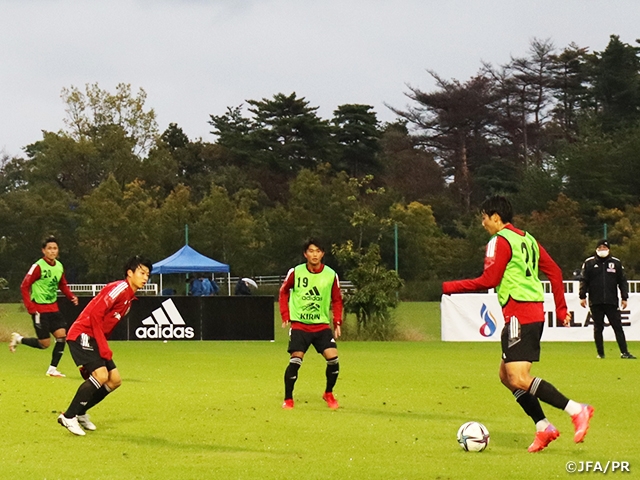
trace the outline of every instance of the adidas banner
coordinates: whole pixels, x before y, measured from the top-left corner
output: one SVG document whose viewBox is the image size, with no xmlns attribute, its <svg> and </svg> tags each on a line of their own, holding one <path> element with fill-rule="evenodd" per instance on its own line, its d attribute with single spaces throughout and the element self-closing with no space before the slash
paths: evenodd
<svg viewBox="0 0 640 480">
<path fill-rule="evenodd" d="M 201 297 L 175 297 L 167 298 L 161 297 L 143 297 L 132 303 L 131 311 L 128 317 L 128 340 L 201 340 Z"/>
<path fill-rule="evenodd" d="M 109 340 L 187 340 L 274 340 L 274 298 L 270 296 L 224 296 L 200 297 L 178 296 L 142 296 L 133 302 L 130 312 L 116 327 Z M 64 297 L 59 297 L 60 309 L 69 326 L 93 297 L 79 297 L 79 306 L 75 306 Z"/>
<path fill-rule="evenodd" d="M 443 341 L 490 341 L 499 342 L 504 322 L 502 311 L 495 293 L 478 294 L 477 293 L 444 295 L 441 299 L 441 337 Z M 556 317 L 553 294 L 545 294 L 544 308 L 545 314 L 545 327 L 541 341 L 593 341 L 593 322 L 588 308 L 581 308 L 577 294 L 565 294 L 568 310 L 574 314 L 570 327 L 564 327 Z M 626 311 L 622 311 L 622 323 L 627 341 L 640 341 L 640 294 L 630 294 Z M 615 335 L 605 319 L 606 326 L 603 335 L 605 341 L 615 341 Z"/>
</svg>

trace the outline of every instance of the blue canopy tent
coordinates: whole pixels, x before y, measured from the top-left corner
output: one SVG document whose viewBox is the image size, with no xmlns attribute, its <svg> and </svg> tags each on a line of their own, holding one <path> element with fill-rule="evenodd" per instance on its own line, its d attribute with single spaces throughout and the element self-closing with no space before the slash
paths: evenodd
<svg viewBox="0 0 640 480">
<path fill-rule="evenodd" d="M 160 292 L 163 288 L 163 274 L 190 273 L 198 272 L 199 273 L 227 273 L 228 291 L 231 292 L 230 277 L 229 275 L 230 269 L 229 265 L 216 261 L 201 254 L 188 245 L 186 245 L 172 255 L 154 264 L 151 274 L 160 274 Z"/>
</svg>

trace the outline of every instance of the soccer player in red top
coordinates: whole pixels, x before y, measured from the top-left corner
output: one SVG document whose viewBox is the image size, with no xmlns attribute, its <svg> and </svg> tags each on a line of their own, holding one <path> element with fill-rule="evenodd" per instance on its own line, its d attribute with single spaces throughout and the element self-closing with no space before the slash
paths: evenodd
<svg viewBox="0 0 640 480">
<path fill-rule="evenodd" d="M 582 442 L 587 432 L 594 409 L 590 406 L 581 404 L 567 398 L 551 384 L 538 377 L 532 377 L 530 373 L 532 363 L 540 360 L 540 343 L 545 319 L 543 307 L 544 294 L 538 275 L 538 270 L 542 271 L 551 283 L 556 309 L 557 318 L 562 319 L 565 326 L 569 325 L 571 318 L 565 302 L 561 270 L 541 245 L 528 233 L 512 226 L 513 209 L 509 201 L 500 195 L 486 199 L 481 207 L 482 225 L 492 236 L 487 246 L 483 274 L 475 279 L 443 282 L 443 294 L 470 292 L 496 288 L 503 311 L 505 325 L 501 335 L 502 355 L 499 372 L 500 380 L 513 394 L 519 404 L 535 423 L 537 432 L 534 441 L 528 448 L 528 452 L 536 452 L 543 449 L 560 435 L 558 431 L 547 419 L 540 404 L 539 400 L 565 411 L 571 416 L 575 428 L 574 443 Z"/>
<path fill-rule="evenodd" d="M 283 329 L 291 324 L 288 349 L 290 360 L 285 372 L 284 380 L 285 384 L 284 409 L 294 408 L 293 390 L 305 353 L 311 345 L 326 359 L 326 387 L 322 398 L 326 401 L 329 408 L 336 409 L 340 406 L 332 393 L 339 374 L 339 366 L 337 346 L 335 340 L 341 333 L 343 305 L 338 276 L 335 271 L 322 263 L 324 249 L 316 239 L 309 239 L 302 248 L 306 262 L 290 269 L 279 293 L 279 303 Z M 331 319 L 334 327 L 333 333 L 330 325 Z"/>
<path fill-rule="evenodd" d="M 72 325 L 67 335 L 70 352 L 75 362 L 80 368 L 84 381 L 80 386 L 66 411 L 58 417 L 58 422 L 75 435 L 85 435 L 85 430 L 96 430 L 96 426 L 90 421 L 86 411 L 102 401 L 110 393 L 121 385 L 122 381 L 113 359 L 113 353 L 108 344 L 107 339 L 120 320 L 128 314 L 136 292 L 147 283 L 152 267 L 150 261 L 139 256 L 135 256 L 127 261 L 125 268 L 126 279 L 107 284 L 95 298 L 91 300 Z"/>
<path fill-rule="evenodd" d="M 21 288 L 22 299 L 26 309 L 31 316 L 37 337 L 24 337 L 16 332 L 12 333 L 9 350 L 15 353 L 17 345 L 21 344 L 38 349 L 47 349 L 50 345 L 50 335 L 54 335 L 55 341 L 50 365 L 46 373 L 47 376 L 56 377 L 66 377 L 58 371 L 57 367 L 63 355 L 66 341 L 66 330 L 67 324 L 60 311 L 57 302 L 57 290 L 59 289 L 74 305 L 78 305 L 78 298 L 72 293 L 67 284 L 62 264 L 57 260 L 59 252 L 58 244 L 55 236 L 48 236 L 42 243 L 42 249 L 43 257 L 33 264 L 22 281 Z"/>
</svg>

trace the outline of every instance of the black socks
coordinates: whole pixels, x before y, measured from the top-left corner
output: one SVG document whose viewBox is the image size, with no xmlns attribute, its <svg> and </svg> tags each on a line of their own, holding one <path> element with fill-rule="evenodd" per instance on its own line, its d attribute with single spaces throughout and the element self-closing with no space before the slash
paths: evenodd
<svg viewBox="0 0 640 480">
<path fill-rule="evenodd" d="M 101 388 L 96 391 L 86 405 L 83 406 L 78 413 L 78 415 L 82 415 L 86 414 L 87 410 L 93 407 L 102 401 L 112 390 L 105 384 Z"/>
<path fill-rule="evenodd" d="M 536 425 L 540 420 L 542 420 L 546 417 L 539 402 L 537 398 L 531 394 L 523 390 L 519 389 L 515 391 L 514 390 L 513 394 L 517 401 L 528 416 L 530 416 Z"/>
<path fill-rule="evenodd" d="M 21 344 L 26 345 L 33 348 L 42 349 L 44 348 L 40 343 L 37 338 L 33 337 L 29 338 L 23 337 L 20 342 Z"/>
<path fill-rule="evenodd" d="M 325 392 L 332 392 L 333 388 L 335 385 L 338 378 L 339 372 L 339 364 L 338 357 L 336 357 L 327 360 L 326 375 L 327 382 Z"/>
<path fill-rule="evenodd" d="M 529 388 L 529 393 L 541 400 L 559 409 L 564 410 L 570 400 L 561 393 L 551 384 L 542 379 L 535 377 Z"/>
<path fill-rule="evenodd" d="M 91 376 L 81 384 L 76 393 L 70 405 L 64 414 L 65 418 L 73 418 L 82 412 L 86 412 L 86 409 L 93 396 L 101 387 L 100 383 L 92 376 Z"/>
<path fill-rule="evenodd" d="M 66 343 L 66 337 L 61 337 L 55 339 L 52 355 L 51 366 L 57 367 L 63 355 Z"/>
<path fill-rule="evenodd" d="M 295 357 L 291 357 L 290 362 L 286 369 L 284 377 L 285 387 L 285 399 L 293 399 L 293 391 L 295 383 L 297 379 L 299 369 L 302 363 L 302 358 Z"/>
</svg>

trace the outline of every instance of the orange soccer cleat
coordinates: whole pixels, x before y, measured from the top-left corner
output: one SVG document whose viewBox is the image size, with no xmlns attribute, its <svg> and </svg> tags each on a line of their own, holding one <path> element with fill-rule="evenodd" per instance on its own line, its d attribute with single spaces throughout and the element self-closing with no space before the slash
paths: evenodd
<svg viewBox="0 0 640 480">
<path fill-rule="evenodd" d="M 528 448 L 528 452 L 537 452 L 542 450 L 548 446 L 551 442 L 559 437 L 560 433 L 554 426 L 550 424 L 545 430 L 536 432 L 536 435 L 532 444 Z"/>
<path fill-rule="evenodd" d="M 334 396 L 332 392 L 325 392 L 322 397 L 327 403 L 328 407 L 331 409 L 338 409 L 339 407 L 338 403 Z"/>
<path fill-rule="evenodd" d="M 594 413 L 594 408 L 589 405 L 583 405 L 581 412 L 571 417 L 573 423 L 575 428 L 574 441 L 576 443 L 582 442 L 587 433 L 589 426 L 589 422 Z"/>
</svg>

